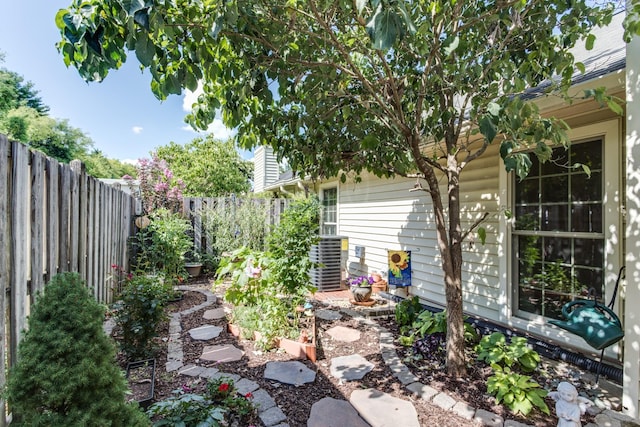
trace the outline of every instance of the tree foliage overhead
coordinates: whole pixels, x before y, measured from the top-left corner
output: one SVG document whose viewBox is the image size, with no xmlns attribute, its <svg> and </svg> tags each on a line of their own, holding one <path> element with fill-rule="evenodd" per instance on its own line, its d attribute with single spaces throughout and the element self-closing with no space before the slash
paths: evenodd
<svg viewBox="0 0 640 427">
<path fill-rule="evenodd" d="M 521 149 L 532 148 L 543 161 L 552 154 L 548 144 L 568 143 L 563 121 L 542 117 L 536 106 L 521 99 L 527 90 L 545 81 L 554 83 L 546 89 L 566 98 L 573 74 L 585 67 L 575 62 L 570 50 L 580 39 L 593 46 L 592 27 L 610 22 L 612 7 L 599 8 L 584 0 L 474 0 L 470 1 L 344 0 L 207 0 L 91 0 L 74 3 L 57 14 L 56 21 L 63 37 L 58 46 L 66 64 L 76 67 L 83 79 L 100 80 L 123 63 L 131 50 L 152 76 L 151 89 L 160 100 L 203 83 L 204 90 L 188 119 L 195 125 L 206 128 L 220 108 L 226 125 L 238 128 L 238 141 L 247 148 L 266 141 L 297 170 L 322 178 L 367 170 L 379 176 L 418 176 L 424 179 L 433 204 L 437 236 L 444 271 L 448 321 L 447 364 L 450 374 L 464 374 L 462 313 L 461 244 L 467 233 L 460 221 L 459 173 L 472 161 L 482 155 L 490 144 L 498 144 L 506 169 L 525 177 L 531 162 Z M 443 175 L 446 188 L 444 194 L 439 184 Z"/>
<path fill-rule="evenodd" d="M 215 197 L 233 194 L 243 194 L 250 190 L 250 181 L 253 169 L 252 163 L 241 158 L 237 151 L 233 140 L 224 141 L 216 140 L 213 135 L 209 135 L 204 138 L 197 138 L 186 144 L 182 145 L 172 142 L 168 145 L 156 148 L 155 155 L 159 158 L 165 160 L 176 177 L 181 179 L 185 184 L 184 195 L 189 196 Z"/>
</svg>

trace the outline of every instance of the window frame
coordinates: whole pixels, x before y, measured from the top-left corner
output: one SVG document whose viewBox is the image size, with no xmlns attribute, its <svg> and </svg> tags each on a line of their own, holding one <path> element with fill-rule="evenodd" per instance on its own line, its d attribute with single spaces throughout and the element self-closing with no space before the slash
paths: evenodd
<svg viewBox="0 0 640 427">
<path fill-rule="evenodd" d="M 583 140 L 601 137 L 604 141 L 603 176 L 604 183 L 603 192 L 603 230 L 605 237 L 604 260 L 605 267 L 604 276 L 605 300 L 610 301 L 618 271 L 624 260 L 624 190 L 623 186 L 625 169 L 621 158 L 622 148 L 622 119 L 616 118 L 573 128 L 569 132 L 569 138 L 573 141 Z M 589 348 L 582 340 L 549 325 L 544 317 L 524 318 L 516 314 L 513 287 L 518 285 L 513 280 L 513 233 L 514 219 L 502 214 L 498 216 L 499 226 L 497 239 L 499 243 L 498 251 L 499 259 L 498 271 L 501 279 L 496 290 L 498 298 L 501 302 L 497 320 L 509 326 L 545 336 L 559 336 L 563 341 L 577 348 Z M 499 196 L 498 201 L 501 213 L 514 206 L 511 175 L 505 171 L 504 166 L 500 160 L 499 165 Z M 623 298 L 617 298 L 614 310 L 618 310 L 618 306 L 623 303 Z"/>
<path fill-rule="evenodd" d="M 320 235 L 338 235 L 338 186 L 331 186 L 331 187 L 320 188 L 320 201 L 321 205 L 320 226 Z M 333 207 L 335 216 L 335 221 L 326 221 L 327 211 L 327 205 L 325 204 L 328 199 L 326 197 L 326 193 L 331 191 L 335 192 L 335 197 L 332 199 L 336 202 L 330 207 Z M 335 229 L 333 233 L 327 233 L 325 227 L 327 226 L 331 226 Z"/>
</svg>

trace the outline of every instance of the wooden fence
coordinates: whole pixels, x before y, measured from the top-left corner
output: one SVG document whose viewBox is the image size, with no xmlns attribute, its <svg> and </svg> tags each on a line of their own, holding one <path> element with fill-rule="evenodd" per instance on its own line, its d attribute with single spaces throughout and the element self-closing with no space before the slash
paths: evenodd
<svg viewBox="0 0 640 427">
<path fill-rule="evenodd" d="M 98 302 L 110 303 L 112 299 L 112 265 L 116 264 L 128 269 L 128 238 L 134 231 L 133 218 L 134 200 L 132 196 L 86 175 L 82 164 L 76 160 L 69 166 L 30 150 L 24 144 L 9 141 L 4 135 L 0 135 L 0 305 L 2 312 L 0 319 L 0 330 L 3 334 L 3 344 L 0 348 L 0 387 L 4 387 L 7 368 L 16 360 L 17 346 L 35 297 L 52 276 L 60 272 L 78 272 L 92 290 Z M 0 427 L 5 425 L 5 416 L 0 416 Z M 4 413 L 4 402 L 0 401 Z"/>
<path fill-rule="evenodd" d="M 191 198 L 185 197 L 183 200 L 183 214 L 187 217 L 191 219 L 194 230 L 194 247 L 199 251 L 212 253 L 212 249 L 209 244 L 214 241 L 213 230 L 208 230 L 204 225 L 205 221 L 203 219 L 206 214 L 207 210 L 217 210 L 232 209 L 240 203 L 245 202 L 245 199 L 233 197 L 203 198 Z M 251 202 L 263 206 L 266 212 L 266 218 L 265 227 L 267 232 L 271 226 L 279 222 L 280 216 L 289 205 L 292 199 L 251 199 Z"/>
</svg>

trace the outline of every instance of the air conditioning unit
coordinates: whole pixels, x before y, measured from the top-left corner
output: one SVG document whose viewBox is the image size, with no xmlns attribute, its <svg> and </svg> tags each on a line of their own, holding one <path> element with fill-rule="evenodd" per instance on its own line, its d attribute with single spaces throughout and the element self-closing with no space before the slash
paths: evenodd
<svg viewBox="0 0 640 427">
<path fill-rule="evenodd" d="M 320 265 L 310 270 L 311 282 L 319 291 L 333 291 L 342 289 L 342 285 L 345 279 L 346 265 L 346 260 L 348 245 L 346 242 L 346 237 L 323 235 L 317 244 L 312 246 L 310 252 L 310 258 L 312 262 Z"/>
</svg>

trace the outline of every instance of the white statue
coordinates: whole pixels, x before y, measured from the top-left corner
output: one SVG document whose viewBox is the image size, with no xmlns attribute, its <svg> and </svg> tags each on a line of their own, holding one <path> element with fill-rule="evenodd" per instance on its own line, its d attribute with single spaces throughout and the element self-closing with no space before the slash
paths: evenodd
<svg viewBox="0 0 640 427">
<path fill-rule="evenodd" d="M 585 413 L 588 406 L 593 405 L 589 399 L 579 396 L 576 388 L 571 384 L 567 382 L 559 382 L 556 392 L 551 392 L 547 395 L 557 402 L 555 406 L 557 416 L 559 420 L 557 426 L 560 427 L 582 427 L 581 420 L 581 416 Z"/>
</svg>

